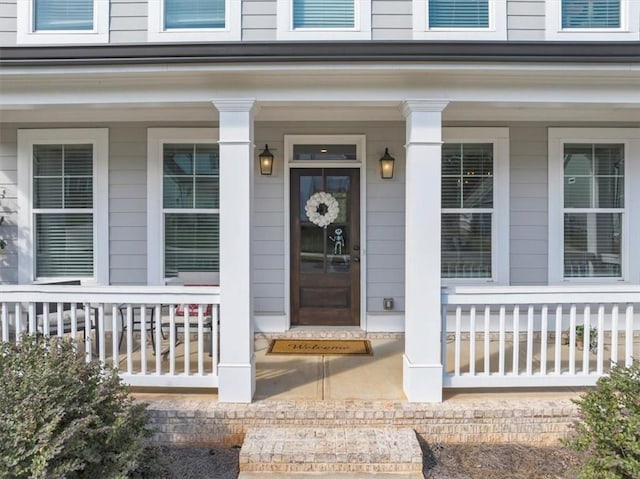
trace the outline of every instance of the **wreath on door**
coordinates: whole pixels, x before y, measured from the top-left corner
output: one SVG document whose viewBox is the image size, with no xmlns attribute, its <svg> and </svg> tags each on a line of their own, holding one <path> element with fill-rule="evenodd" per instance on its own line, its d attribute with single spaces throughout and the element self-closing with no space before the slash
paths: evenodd
<svg viewBox="0 0 640 479">
<path fill-rule="evenodd" d="M 305 211 L 308 218 L 312 223 L 320 227 L 325 227 L 335 221 L 339 213 L 339 203 L 330 193 L 324 192 L 317 192 L 308 199 L 305 206 Z"/>
</svg>

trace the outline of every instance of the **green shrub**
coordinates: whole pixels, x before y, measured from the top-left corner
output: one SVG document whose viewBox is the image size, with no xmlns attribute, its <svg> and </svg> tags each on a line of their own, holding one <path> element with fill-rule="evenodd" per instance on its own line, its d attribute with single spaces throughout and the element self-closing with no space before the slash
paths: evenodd
<svg viewBox="0 0 640 479">
<path fill-rule="evenodd" d="M 636 360 L 629 368 L 614 366 L 609 376 L 599 379 L 596 388 L 588 392 L 581 398 L 575 401 L 579 408 L 580 420 L 574 424 L 574 429 L 565 444 L 576 450 L 584 452 L 584 460 L 581 470 L 581 477 L 592 479 L 640 479 L 640 363 Z"/>
<path fill-rule="evenodd" d="M 20 344 L 0 343 L 0 478 L 67 478 L 112 478 L 141 477 L 147 474 L 138 472 L 148 467 L 148 451 L 143 441 L 150 433 L 147 424 L 146 406 L 134 403 L 115 371 L 105 371 L 95 362 L 87 363 L 79 357 L 73 341 L 55 338 L 47 340 L 40 336 L 24 336 Z"/>
</svg>

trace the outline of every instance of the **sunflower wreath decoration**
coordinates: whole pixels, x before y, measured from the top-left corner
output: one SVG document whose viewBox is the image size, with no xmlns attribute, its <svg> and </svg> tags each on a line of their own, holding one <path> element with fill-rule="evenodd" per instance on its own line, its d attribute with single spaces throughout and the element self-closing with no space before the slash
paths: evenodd
<svg viewBox="0 0 640 479">
<path fill-rule="evenodd" d="M 320 227 L 325 227 L 332 223 L 338 217 L 339 211 L 339 206 L 338 202 L 330 193 L 324 192 L 317 192 L 310 197 L 306 203 L 305 210 L 307 216 L 311 222 Z"/>
</svg>

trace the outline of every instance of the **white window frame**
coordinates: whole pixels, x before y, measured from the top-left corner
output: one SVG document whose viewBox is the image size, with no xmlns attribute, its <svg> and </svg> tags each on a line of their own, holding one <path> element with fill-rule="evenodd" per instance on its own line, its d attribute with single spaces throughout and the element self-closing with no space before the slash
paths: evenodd
<svg viewBox="0 0 640 479">
<path fill-rule="evenodd" d="M 59 278 L 64 280 L 79 279 L 85 284 L 109 285 L 109 233 L 108 176 L 108 128 L 79 128 L 77 129 L 18 129 L 18 209 L 19 243 L 18 254 L 19 284 L 29 284 L 40 281 L 47 282 L 57 278 L 36 278 L 35 249 L 35 226 L 33 206 L 33 146 L 40 144 L 93 144 L 93 208 L 86 211 L 93 214 L 94 277 L 90 278 Z"/>
<path fill-rule="evenodd" d="M 109 42 L 109 14 L 110 2 L 106 0 L 94 0 L 93 11 L 93 30 L 71 30 L 67 31 L 57 30 L 38 31 L 34 30 L 34 0 L 19 0 L 16 2 L 17 26 L 17 44 L 97 44 Z"/>
<path fill-rule="evenodd" d="M 225 0 L 225 28 L 202 28 L 164 29 L 164 0 L 148 0 L 148 40 L 151 42 L 186 42 L 209 41 L 240 41 L 242 36 L 241 21 L 241 0 Z"/>
<path fill-rule="evenodd" d="M 480 40 L 507 40 L 507 0 L 488 0 L 489 10 L 489 26 L 485 28 L 430 28 L 429 23 L 428 14 L 429 10 L 428 5 L 429 0 L 413 0 L 412 4 L 413 8 L 413 38 L 417 40 L 463 40 L 467 39 Z"/>
<path fill-rule="evenodd" d="M 510 161 L 509 152 L 509 129 L 501 127 L 444 127 L 443 132 L 443 143 L 493 143 L 493 171 L 493 193 L 492 244 L 492 278 L 442 278 L 443 286 L 471 284 L 488 284 L 509 285 L 509 271 L 510 239 L 509 235 L 510 215 L 509 207 L 510 203 L 509 165 Z M 441 214 L 455 211 L 441 208 Z"/>
<path fill-rule="evenodd" d="M 619 28 L 604 29 L 602 28 L 580 28 L 562 29 L 562 4 L 561 0 L 547 0 L 545 3 L 545 20 L 546 40 L 563 41 L 613 41 L 640 40 L 640 2 L 636 0 L 620 0 L 620 9 L 621 15 Z"/>
<path fill-rule="evenodd" d="M 147 132 L 147 280 L 149 285 L 163 285 L 172 280 L 165 277 L 164 266 L 164 217 L 165 209 L 163 205 L 163 161 L 165 144 L 180 143 L 218 144 L 219 138 L 219 129 L 215 128 L 149 128 Z M 207 214 L 213 208 L 207 208 Z M 191 208 L 190 213 L 197 212 Z"/>
<path fill-rule="evenodd" d="M 548 275 L 550 284 L 577 283 L 617 283 L 623 281 L 640 282 L 640 254 L 638 245 L 630 248 L 631 239 L 640 240 L 640 220 L 631 214 L 640 208 L 640 188 L 632 188 L 631 180 L 637 181 L 640 177 L 640 129 L 632 128 L 548 128 L 548 148 L 549 226 Z M 564 278 L 564 271 L 564 145 L 569 143 L 600 144 L 612 143 L 625 145 L 625 202 L 623 214 L 621 253 L 621 278 L 596 277 L 592 278 Z"/>
<path fill-rule="evenodd" d="M 277 0 L 277 40 L 371 40 L 371 14 L 372 16 L 371 4 L 372 0 L 354 0 L 354 28 L 310 28 L 294 29 L 292 24 L 293 20 L 293 0 Z"/>
</svg>

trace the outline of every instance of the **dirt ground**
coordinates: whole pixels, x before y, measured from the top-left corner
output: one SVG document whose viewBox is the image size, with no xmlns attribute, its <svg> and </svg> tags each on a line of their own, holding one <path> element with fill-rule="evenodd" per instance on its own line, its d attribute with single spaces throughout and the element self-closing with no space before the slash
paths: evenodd
<svg viewBox="0 0 640 479">
<path fill-rule="evenodd" d="M 543 448 L 520 445 L 496 444 L 476 444 L 472 445 L 432 444 L 423 444 L 424 462 L 424 475 L 426 479 L 577 479 L 576 467 L 580 461 L 577 454 L 563 447 Z M 237 479 L 239 448 L 198 448 L 166 447 L 161 450 L 167 465 L 167 472 L 164 478 L 197 479 Z"/>
</svg>

